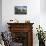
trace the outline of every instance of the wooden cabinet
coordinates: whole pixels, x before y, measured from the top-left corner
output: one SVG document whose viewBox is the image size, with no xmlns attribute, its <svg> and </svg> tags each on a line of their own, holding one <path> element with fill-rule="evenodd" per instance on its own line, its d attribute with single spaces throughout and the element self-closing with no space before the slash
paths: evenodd
<svg viewBox="0 0 46 46">
<path fill-rule="evenodd" d="M 33 30 L 31 29 L 33 29 L 32 25 L 34 24 L 32 23 L 6 23 L 10 26 L 8 27 L 9 29 L 10 32 L 11 30 L 13 41 L 20 43 L 24 44 L 21 46 L 33 46 Z"/>
</svg>

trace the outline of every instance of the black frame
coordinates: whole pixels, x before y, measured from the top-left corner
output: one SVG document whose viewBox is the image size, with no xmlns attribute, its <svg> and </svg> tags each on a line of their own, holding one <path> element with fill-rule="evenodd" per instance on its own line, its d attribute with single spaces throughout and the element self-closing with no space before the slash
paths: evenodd
<svg viewBox="0 0 46 46">
<path fill-rule="evenodd" d="M 15 14 L 27 14 L 27 6 L 15 6 Z"/>
</svg>

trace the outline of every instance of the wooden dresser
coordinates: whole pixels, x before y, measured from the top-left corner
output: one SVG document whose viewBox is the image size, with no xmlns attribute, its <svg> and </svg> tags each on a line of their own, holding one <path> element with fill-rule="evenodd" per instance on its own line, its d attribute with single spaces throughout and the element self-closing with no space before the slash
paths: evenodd
<svg viewBox="0 0 46 46">
<path fill-rule="evenodd" d="M 18 43 L 22 43 L 22 45 L 20 46 L 33 46 L 33 30 L 31 29 L 33 29 L 32 25 L 34 24 L 32 23 L 6 23 L 9 25 L 8 29 L 9 27 L 9 31 L 11 31 L 12 35 L 13 42 L 14 41 Z"/>
</svg>

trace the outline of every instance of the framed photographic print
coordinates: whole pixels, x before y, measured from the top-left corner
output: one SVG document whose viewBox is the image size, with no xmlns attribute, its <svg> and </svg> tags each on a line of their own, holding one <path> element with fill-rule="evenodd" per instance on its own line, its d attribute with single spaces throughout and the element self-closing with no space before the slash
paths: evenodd
<svg viewBox="0 0 46 46">
<path fill-rule="evenodd" d="M 27 6 L 15 6 L 15 14 L 27 14 Z"/>
</svg>

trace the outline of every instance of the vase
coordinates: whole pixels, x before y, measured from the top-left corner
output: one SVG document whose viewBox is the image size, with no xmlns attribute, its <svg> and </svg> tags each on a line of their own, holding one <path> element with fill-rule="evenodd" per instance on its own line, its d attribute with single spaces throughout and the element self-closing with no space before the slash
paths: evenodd
<svg viewBox="0 0 46 46">
<path fill-rule="evenodd" d="M 41 40 L 39 40 L 39 46 L 45 46 L 45 41 Z"/>
</svg>

